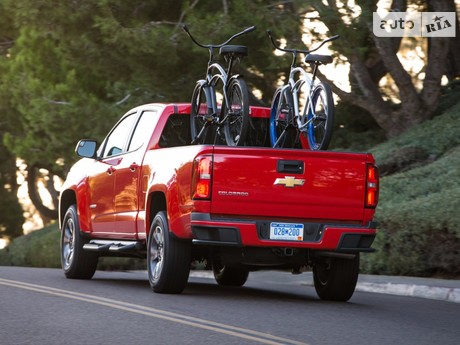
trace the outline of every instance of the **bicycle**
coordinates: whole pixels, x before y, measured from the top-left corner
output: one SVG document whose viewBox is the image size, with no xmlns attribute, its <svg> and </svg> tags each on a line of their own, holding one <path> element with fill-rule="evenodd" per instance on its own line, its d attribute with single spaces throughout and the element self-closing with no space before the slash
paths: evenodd
<svg viewBox="0 0 460 345">
<path fill-rule="evenodd" d="M 286 147 L 290 148 L 299 147 L 314 150 L 326 150 L 331 140 L 334 111 L 334 105 L 332 91 L 328 84 L 321 82 L 315 85 L 318 67 L 332 62 L 332 56 L 328 55 L 309 54 L 321 48 L 326 43 L 339 38 L 337 35 L 326 39 L 313 49 L 306 50 L 282 48 L 277 45 L 270 30 L 266 30 L 274 47 L 281 51 L 291 53 L 293 57 L 290 69 L 288 83 L 282 86 L 275 91 L 271 107 L 269 131 L 272 147 Z M 305 69 L 297 65 L 297 57 L 299 53 L 305 54 L 304 62 L 310 64 L 313 70 L 311 78 Z M 305 102 L 302 113 L 300 113 L 301 101 Z"/>
<path fill-rule="evenodd" d="M 252 26 L 232 36 L 222 44 L 201 44 L 192 36 L 187 26 L 183 25 L 184 30 L 197 46 L 210 50 L 205 79 L 198 80 L 192 95 L 190 121 L 192 144 L 203 143 L 209 141 L 208 132 L 210 126 L 217 126 L 215 139 L 221 135 L 220 128 L 224 128 L 225 141 L 228 146 L 240 146 L 244 144 L 249 124 L 249 98 L 247 86 L 242 76 L 238 74 L 232 74 L 233 65 L 247 55 L 247 47 L 239 45 L 227 45 L 235 38 L 253 31 L 257 28 Z M 214 62 L 214 49 L 219 49 L 219 54 L 223 56 L 228 65 L 226 70 L 218 62 Z M 222 103 L 219 108 L 217 99 L 216 88 L 218 84 L 222 86 Z"/>
</svg>

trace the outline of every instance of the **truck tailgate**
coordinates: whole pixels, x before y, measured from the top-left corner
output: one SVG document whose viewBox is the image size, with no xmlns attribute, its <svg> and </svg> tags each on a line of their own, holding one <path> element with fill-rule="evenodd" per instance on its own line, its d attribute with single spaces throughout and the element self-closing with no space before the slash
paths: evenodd
<svg viewBox="0 0 460 345">
<path fill-rule="evenodd" d="M 374 162 L 372 156 L 367 154 L 345 153 L 337 153 L 330 151 L 287 150 L 260 148 L 239 148 L 219 146 L 214 148 L 211 214 L 229 216 L 233 215 L 277 219 L 295 218 L 313 220 L 362 221 L 364 212 L 366 163 Z"/>
</svg>

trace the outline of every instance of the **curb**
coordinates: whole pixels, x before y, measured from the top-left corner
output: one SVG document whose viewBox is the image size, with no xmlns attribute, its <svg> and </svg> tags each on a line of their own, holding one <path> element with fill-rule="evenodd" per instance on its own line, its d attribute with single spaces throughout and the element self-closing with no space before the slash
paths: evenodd
<svg viewBox="0 0 460 345">
<path fill-rule="evenodd" d="M 374 277 L 370 275 L 364 275 L 359 277 L 364 281 L 358 281 L 355 291 L 376 293 L 437 300 L 456 303 L 460 303 L 460 287 L 444 287 L 421 284 L 414 284 L 410 282 L 415 278 L 407 278 L 407 283 L 381 282 L 369 282 L 369 280 L 374 280 L 378 281 L 382 279 L 400 281 L 402 281 L 406 278 L 402 277 L 378 276 Z M 308 286 L 314 286 L 311 273 L 305 272 L 302 279 L 285 279 L 286 273 L 270 272 L 256 275 L 253 279 L 260 282 L 267 282 L 277 284 L 298 284 Z M 191 277 L 199 278 L 214 279 L 213 273 L 210 271 L 193 270 L 189 273 Z M 422 280 L 433 284 L 439 283 L 437 279 Z M 456 281 L 453 286 L 460 286 Z"/>
<path fill-rule="evenodd" d="M 402 284 L 388 283 L 384 284 L 378 283 L 358 283 L 355 291 L 378 293 L 421 298 L 440 300 L 449 302 L 460 303 L 460 288 L 456 288 L 436 287 L 424 285 Z"/>
</svg>

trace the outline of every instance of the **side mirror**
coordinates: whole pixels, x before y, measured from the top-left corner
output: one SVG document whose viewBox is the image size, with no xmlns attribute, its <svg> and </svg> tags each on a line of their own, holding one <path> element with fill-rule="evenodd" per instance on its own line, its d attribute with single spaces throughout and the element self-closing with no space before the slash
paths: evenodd
<svg viewBox="0 0 460 345">
<path fill-rule="evenodd" d="M 95 140 L 87 139 L 83 139 L 78 142 L 78 143 L 75 150 L 76 154 L 81 157 L 88 158 L 96 158 L 97 141 Z"/>
</svg>

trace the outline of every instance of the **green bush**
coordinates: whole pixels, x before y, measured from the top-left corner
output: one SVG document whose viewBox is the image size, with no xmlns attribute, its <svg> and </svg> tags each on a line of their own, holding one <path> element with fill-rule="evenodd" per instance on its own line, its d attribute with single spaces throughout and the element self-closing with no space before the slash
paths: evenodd
<svg viewBox="0 0 460 345">
<path fill-rule="evenodd" d="M 439 158 L 447 152 L 460 144 L 460 103 L 458 103 L 443 114 L 421 124 L 404 133 L 403 135 L 383 143 L 370 150 L 374 155 L 379 166 L 384 175 L 393 173 L 396 171 L 406 170 L 418 166 L 427 164 Z"/>
<path fill-rule="evenodd" d="M 14 240 L 5 248 L 0 251 L 0 265 L 7 266 L 45 267 L 54 268 L 60 268 L 60 233 L 56 223 L 40 230 L 34 231 L 27 235 L 19 237 Z M 103 257 L 99 259 L 98 270 L 123 270 L 146 269 L 146 264 L 145 259 L 131 258 Z"/>
<path fill-rule="evenodd" d="M 19 237 L 15 239 L 5 248 L 0 251 L 0 265 L 20 266 L 39 267 L 50 267 L 55 268 L 60 266 L 59 237 L 60 235 L 56 225 L 52 225 L 43 229 L 32 232 L 28 235 Z"/>
<path fill-rule="evenodd" d="M 460 142 L 460 104 L 458 104 L 443 115 L 424 123 L 396 139 L 385 143 L 377 147 L 374 152 L 378 163 L 387 175 L 381 178 L 380 201 L 376 214 L 376 220 L 380 222 L 379 233 L 373 247 L 377 249 L 377 253 L 363 256 L 362 270 L 367 273 L 425 276 L 440 275 L 446 277 L 455 277 L 460 275 Z"/>
</svg>

